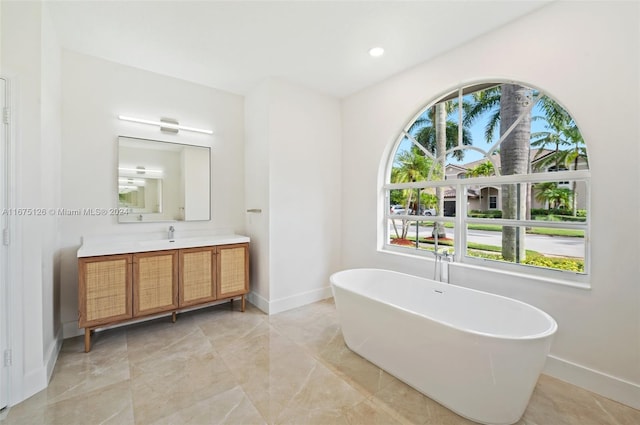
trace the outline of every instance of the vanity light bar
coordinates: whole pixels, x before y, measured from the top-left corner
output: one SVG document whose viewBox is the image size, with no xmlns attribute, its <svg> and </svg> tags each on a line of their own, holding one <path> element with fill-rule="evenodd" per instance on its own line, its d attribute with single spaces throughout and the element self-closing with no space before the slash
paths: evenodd
<svg viewBox="0 0 640 425">
<path fill-rule="evenodd" d="M 162 128 L 177 130 L 183 130 L 201 133 L 212 135 L 214 131 L 210 130 L 196 128 L 180 125 L 176 123 L 164 121 L 156 121 L 137 118 L 122 115 L 118 115 L 118 118 L 121 120 L 139 123 L 158 126 Z"/>
<path fill-rule="evenodd" d="M 163 174 L 163 170 L 150 169 L 142 168 L 127 168 L 119 167 L 118 170 L 120 172 L 136 174 L 136 175 L 141 174 L 157 174 L 161 175 Z"/>
<path fill-rule="evenodd" d="M 119 184 L 131 185 L 136 186 L 145 186 L 146 182 L 142 179 L 138 179 L 125 177 L 123 178 L 119 178 L 118 180 Z"/>
</svg>

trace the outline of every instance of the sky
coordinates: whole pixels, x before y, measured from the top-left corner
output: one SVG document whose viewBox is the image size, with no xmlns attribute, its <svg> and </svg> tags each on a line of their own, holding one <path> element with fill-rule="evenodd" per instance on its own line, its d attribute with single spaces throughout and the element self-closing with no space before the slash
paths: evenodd
<svg viewBox="0 0 640 425">
<path fill-rule="evenodd" d="M 498 134 L 495 134 L 491 143 L 487 143 L 484 136 L 485 126 L 489 118 L 480 117 L 470 127 L 470 131 L 473 143 L 473 146 L 477 147 L 486 151 L 498 140 Z M 456 158 L 452 157 L 447 158 L 447 163 L 454 164 L 464 164 L 478 160 L 484 156 L 481 153 L 474 150 L 465 150 L 464 157 L 462 160 L 457 160 Z M 532 121 L 532 132 L 545 131 L 545 126 L 543 122 Z M 405 139 L 398 148 L 398 153 L 409 149 L 412 143 Z M 536 105 L 533 109 L 533 116 L 539 116 L 543 115 L 538 106 Z M 455 119 L 457 122 L 457 115 Z"/>
</svg>

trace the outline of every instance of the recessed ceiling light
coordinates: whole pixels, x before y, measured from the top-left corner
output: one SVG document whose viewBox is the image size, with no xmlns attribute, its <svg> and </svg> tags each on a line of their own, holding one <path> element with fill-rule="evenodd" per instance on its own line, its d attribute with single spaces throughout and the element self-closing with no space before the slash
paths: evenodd
<svg viewBox="0 0 640 425">
<path fill-rule="evenodd" d="M 380 47 L 374 47 L 369 50 L 369 52 L 370 56 L 375 57 L 379 57 L 383 55 L 384 53 L 384 48 Z"/>
</svg>

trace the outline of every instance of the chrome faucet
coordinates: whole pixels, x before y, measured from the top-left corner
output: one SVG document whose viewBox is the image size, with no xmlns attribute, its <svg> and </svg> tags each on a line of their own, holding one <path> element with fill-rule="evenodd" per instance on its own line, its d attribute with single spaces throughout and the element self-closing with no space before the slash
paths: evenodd
<svg viewBox="0 0 640 425">
<path fill-rule="evenodd" d="M 170 239 L 170 240 L 174 239 L 174 230 L 175 232 L 174 226 L 170 226 L 169 228 L 168 235 L 168 239 Z"/>
<path fill-rule="evenodd" d="M 434 280 L 439 281 L 445 283 L 449 283 L 449 263 L 454 262 L 454 253 L 450 253 L 448 249 L 444 249 L 439 252 L 438 243 L 438 231 L 434 227 L 434 250 L 433 252 L 435 257 L 434 272 Z M 443 258 L 446 263 L 444 267 L 442 266 Z"/>
<path fill-rule="evenodd" d="M 439 281 L 445 283 L 449 283 L 449 264 L 454 261 L 454 253 L 450 253 L 448 249 L 444 249 L 441 251 L 434 250 L 435 261 L 434 270 L 434 280 Z M 444 267 L 442 266 L 444 261 Z"/>
</svg>

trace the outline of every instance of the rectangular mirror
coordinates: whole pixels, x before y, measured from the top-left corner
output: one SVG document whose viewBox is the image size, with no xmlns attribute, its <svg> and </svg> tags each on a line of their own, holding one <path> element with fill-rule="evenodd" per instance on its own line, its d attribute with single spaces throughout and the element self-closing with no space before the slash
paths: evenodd
<svg viewBox="0 0 640 425">
<path fill-rule="evenodd" d="M 118 215 L 120 223 L 166 221 L 195 221 L 210 220 L 210 148 L 206 147 L 119 136 L 118 141 L 118 207 L 128 213 Z"/>
</svg>

